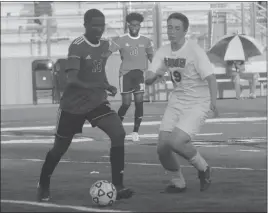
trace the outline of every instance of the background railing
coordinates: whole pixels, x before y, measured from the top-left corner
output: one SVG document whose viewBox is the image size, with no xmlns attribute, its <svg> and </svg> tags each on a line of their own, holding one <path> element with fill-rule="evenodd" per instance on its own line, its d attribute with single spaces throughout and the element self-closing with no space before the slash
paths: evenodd
<svg viewBox="0 0 268 213">
<path fill-rule="evenodd" d="M 131 11 L 136 11 L 142 13 L 145 19 L 141 29 L 141 33 L 150 37 L 154 40 L 157 46 L 161 45 L 167 42 L 166 27 L 166 19 L 169 14 L 175 11 L 179 11 L 184 13 L 189 17 L 190 25 L 188 36 L 197 40 L 202 47 L 207 49 L 223 35 L 235 33 L 243 33 L 248 34 L 258 39 L 262 44 L 266 45 L 267 35 L 267 9 L 262 5 L 256 3 L 248 2 L 241 3 L 237 2 L 216 3 L 210 2 L 156 2 L 103 2 L 99 3 L 93 2 L 41 2 L 39 6 L 32 2 L 1 2 L 1 29 L 2 57 L 23 56 L 58 56 L 65 55 L 70 41 L 84 32 L 83 21 L 83 15 L 86 10 L 90 8 L 98 8 L 103 11 L 106 16 L 107 27 L 105 32 L 104 37 L 111 37 L 121 35 L 125 30 L 125 25 L 124 20 L 125 14 Z"/>
</svg>

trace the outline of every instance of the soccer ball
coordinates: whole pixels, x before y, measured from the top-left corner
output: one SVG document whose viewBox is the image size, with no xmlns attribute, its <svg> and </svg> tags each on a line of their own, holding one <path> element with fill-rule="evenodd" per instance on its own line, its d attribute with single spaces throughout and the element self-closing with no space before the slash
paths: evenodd
<svg viewBox="0 0 268 213">
<path fill-rule="evenodd" d="M 117 192 L 115 186 L 111 183 L 105 180 L 99 180 L 92 185 L 89 192 L 92 198 L 93 203 L 98 205 L 100 206 L 104 206 L 111 205 L 115 202 L 117 194 Z"/>
</svg>

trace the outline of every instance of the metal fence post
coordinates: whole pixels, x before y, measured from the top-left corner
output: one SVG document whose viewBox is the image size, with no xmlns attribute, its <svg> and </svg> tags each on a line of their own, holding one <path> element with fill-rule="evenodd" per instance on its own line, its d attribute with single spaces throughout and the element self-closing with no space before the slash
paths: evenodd
<svg viewBox="0 0 268 213">
<path fill-rule="evenodd" d="M 123 9 L 122 7 L 123 11 L 123 21 L 124 33 L 127 33 L 128 30 L 127 29 L 126 17 L 128 13 L 128 9 L 127 4 L 126 2 L 123 2 Z"/>
<path fill-rule="evenodd" d="M 213 24 L 212 20 L 213 22 L 212 18 L 213 14 L 211 13 L 213 13 L 211 9 L 208 13 L 208 49 L 210 49 L 213 43 L 212 41 L 213 39 L 213 28 L 212 30 L 213 26 Z"/>
<path fill-rule="evenodd" d="M 51 16 L 47 16 L 46 19 L 47 36 L 46 40 L 47 48 L 47 56 L 50 60 L 51 56 L 51 26 L 52 28 L 51 23 L 52 23 Z"/>
<path fill-rule="evenodd" d="M 245 3 L 241 2 L 241 20 L 242 24 L 241 22 L 242 26 L 242 34 L 245 34 L 245 13 L 244 4 Z"/>
<path fill-rule="evenodd" d="M 157 1 L 154 5 L 153 12 L 153 20 L 154 36 L 154 41 L 155 49 L 158 49 L 162 44 L 162 18 L 161 7 L 159 3 Z"/>
</svg>

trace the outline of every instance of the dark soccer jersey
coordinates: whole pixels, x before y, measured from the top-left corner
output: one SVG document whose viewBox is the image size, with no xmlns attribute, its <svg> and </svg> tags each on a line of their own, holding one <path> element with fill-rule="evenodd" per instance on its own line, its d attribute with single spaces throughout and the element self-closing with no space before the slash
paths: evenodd
<svg viewBox="0 0 268 213">
<path fill-rule="evenodd" d="M 98 45 L 91 44 L 84 36 L 80 36 L 72 42 L 69 48 L 66 72 L 70 70 L 78 70 L 78 79 L 85 82 L 90 83 L 95 87 L 87 89 L 74 85 L 67 85 L 60 102 L 60 107 L 64 110 L 71 113 L 78 114 L 82 114 L 90 111 L 98 106 L 102 103 L 107 100 L 107 94 L 105 88 L 106 83 L 105 79 L 105 68 L 107 59 L 101 57 L 102 54 L 107 52 L 109 48 L 109 42 L 106 40 L 101 40 Z"/>
</svg>

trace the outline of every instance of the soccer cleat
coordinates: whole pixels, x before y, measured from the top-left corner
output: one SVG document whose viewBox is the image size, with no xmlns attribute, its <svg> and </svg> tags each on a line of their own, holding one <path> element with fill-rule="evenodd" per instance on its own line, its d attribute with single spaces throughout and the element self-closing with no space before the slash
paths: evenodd
<svg viewBox="0 0 268 213">
<path fill-rule="evenodd" d="M 140 141 L 139 134 L 137 132 L 133 132 L 132 135 L 132 140 L 133 142 L 137 142 Z"/>
<path fill-rule="evenodd" d="M 168 193 L 181 193 L 186 191 L 186 186 L 184 187 L 180 187 L 174 185 L 174 184 L 170 184 L 165 188 L 165 192 Z"/>
<path fill-rule="evenodd" d="M 204 191 L 208 189 L 211 183 L 211 177 L 210 179 L 211 173 L 211 168 L 209 167 L 207 167 L 205 171 L 199 171 L 199 175 L 198 176 L 200 180 L 200 191 Z"/>
<path fill-rule="evenodd" d="M 38 182 L 37 191 L 37 201 L 40 202 L 48 202 L 50 199 L 50 194 L 49 187 L 45 188 L 47 187 L 42 187 Z"/>
<path fill-rule="evenodd" d="M 127 199 L 131 198 L 134 194 L 134 191 L 132 189 L 123 187 L 124 186 L 119 186 L 121 187 L 116 187 L 117 191 L 117 195 L 116 200 Z"/>
</svg>

